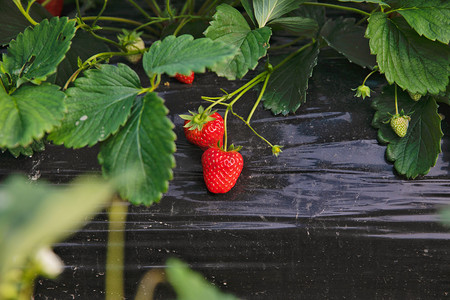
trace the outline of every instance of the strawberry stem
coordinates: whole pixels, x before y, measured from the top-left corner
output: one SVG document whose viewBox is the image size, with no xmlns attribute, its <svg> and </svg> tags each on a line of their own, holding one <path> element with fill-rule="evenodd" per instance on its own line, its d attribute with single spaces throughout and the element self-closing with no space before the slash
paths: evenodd
<svg viewBox="0 0 450 300">
<path fill-rule="evenodd" d="M 250 123 L 250 121 L 255 111 L 261 100 L 267 86 L 271 74 L 269 71 L 264 81 L 264 83 L 260 93 L 252 109 L 247 118 L 246 123 Z"/>
<path fill-rule="evenodd" d="M 397 86 L 395 83 L 395 111 L 397 116 L 399 114 L 398 107 L 397 91 Z"/>
</svg>

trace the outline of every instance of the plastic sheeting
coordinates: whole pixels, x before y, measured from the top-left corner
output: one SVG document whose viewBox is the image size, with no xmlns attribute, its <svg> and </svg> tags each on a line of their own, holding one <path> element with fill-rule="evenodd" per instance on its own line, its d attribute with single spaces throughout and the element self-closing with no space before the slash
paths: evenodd
<svg viewBox="0 0 450 300">
<path fill-rule="evenodd" d="M 254 115 L 252 123 L 255 129 L 273 143 L 285 146 L 279 158 L 272 157 L 270 149 L 239 120 L 231 116 L 229 123 L 229 138 L 232 143 L 243 146 L 244 169 L 235 187 L 225 195 L 209 194 L 203 182 L 200 160 L 202 151 L 187 142 L 183 135 L 181 114 L 205 104 L 200 97 L 220 95 L 220 87 L 231 92 L 246 81 L 228 81 L 211 73 L 198 74 L 192 86 L 182 85 L 169 78 L 162 78 L 170 83 L 169 87 L 161 85 L 160 94 L 165 100 L 178 137 L 174 178 L 161 202 L 150 207 L 130 206 L 126 225 L 125 264 L 126 296 L 132 299 L 141 276 L 149 269 L 164 267 L 165 260 L 172 255 L 181 258 L 220 288 L 244 299 L 320 299 L 327 298 L 392 299 L 443 299 L 450 291 L 450 230 L 439 223 L 438 209 L 450 204 L 449 141 L 445 136 L 442 145 L 443 152 L 427 176 L 414 180 L 405 180 L 394 173 L 393 166 L 384 159 L 385 147 L 376 142 L 376 130 L 369 126 L 374 112 L 370 106 L 371 99 L 356 99 L 352 90 L 360 84 L 368 72 L 342 59 L 323 59 L 316 68 L 309 85 L 307 101 L 296 113 L 288 116 L 275 116 L 261 108 Z M 38 280 L 35 299 L 103 299 L 107 230 L 106 213 L 100 213 L 94 220 L 68 240 L 54 247 L 68 267 L 58 280 Z M 46 151 L 33 156 L 15 159 L 5 152 L 0 157 L 0 176 L 4 178 L 13 172 L 24 172 L 33 180 L 45 179 L 62 185 L 82 173 L 100 173 L 96 147 L 74 150 L 48 145 Z M 246 116 L 257 96 L 257 92 L 250 92 L 234 106 L 236 111 Z M 167 299 L 171 293 L 162 287 L 158 299 Z M 448 135 L 448 120 L 443 120 L 443 132 Z M 376 78 L 367 84 L 374 86 L 383 82 Z M 374 97 L 381 89 L 375 89 Z"/>
</svg>

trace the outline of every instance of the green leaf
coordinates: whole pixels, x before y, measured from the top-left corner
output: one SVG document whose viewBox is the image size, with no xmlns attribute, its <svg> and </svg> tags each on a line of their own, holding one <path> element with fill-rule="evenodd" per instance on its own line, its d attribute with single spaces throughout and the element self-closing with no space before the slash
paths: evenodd
<svg viewBox="0 0 450 300">
<path fill-rule="evenodd" d="M 87 145 L 91 146 L 106 139 L 117 131 L 120 126 L 124 125 L 128 118 L 133 104 L 140 90 L 140 80 L 138 76 L 131 68 L 124 64 L 118 64 L 117 66 L 111 65 L 103 65 L 98 69 L 89 70 L 85 72 L 85 77 L 81 77 L 76 80 L 73 87 L 66 90 L 66 103 L 68 111 L 62 123 L 61 127 L 51 133 L 48 138 L 56 144 L 63 144 L 67 147 L 79 148 Z"/>
<path fill-rule="evenodd" d="M 66 238 L 85 223 L 86 217 L 90 217 L 99 210 L 111 199 L 113 191 L 110 185 L 95 177 L 88 177 L 78 180 L 69 187 L 57 188 L 48 184 L 40 183 L 31 184 L 27 179 L 20 177 L 12 177 L 2 184 L 0 191 L 0 245 L 0 278 L 2 273 L 13 267 L 22 267 L 27 258 L 34 255 L 41 247 L 48 247 Z"/>
<path fill-rule="evenodd" d="M 268 26 L 279 26 L 296 34 L 309 37 L 314 37 L 317 32 L 319 27 L 317 22 L 314 19 L 301 17 L 299 16 L 295 16 L 293 17 L 286 17 L 278 18 L 270 22 Z"/>
<path fill-rule="evenodd" d="M 290 13 L 292 15 L 308 18 L 315 20 L 320 28 L 324 25 L 327 20 L 325 12 L 325 7 L 321 6 L 311 5 L 301 5 L 300 8 Z M 317 3 L 317 0 L 311 0 L 313 1 L 308 1 L 313 3 Z"/>
<path fill-rule="evenodd" d="M 21 155 L 27 156 L 31 156 L 36 152 L 40 152 L 45 150 L 45 145 L 43 141 L 41 140 L 37 140 L 39 141 L 34 141 L 29 145 L 25 147 L 23 146 L 18 146 L 14 148 L 11 148 L 7 149 L 15 158 L 19 157 Z M 6 149 L 2 149 L 2 153 L 6 151 Z"/>
<path fill-rule="evenodd" d="M 362 2 L 378 4 L 382 5 L 389 6 L 385 1 L 377 0 L 338 0 L 341 2 L 349 2 L 362 3 Z"/>
<path fill-rule="evenodd" d="M 298 53 L 290 60 L 277 69 L 272 72 L 270 79 L 263 97 L 264 107 L 271 110 L 275 114 L 281 114 L 286 115 L 291 112 L 295 112 L 301 105 L 306 102 L 306 91 L 308 87 L 308 80 L 312 75 L 313 69 L 316 65 L 319 52 L 319 48 L 316 42 L 313 46 L 308 47 L 299 53 Z"/>
<path fill-rule="evenodd" d="M 143 61 L 144 69 L 149 77 L 153 77 L 156 74 L 166 73 L 172 77 L 177 73 L 184 74 L 188 74 L 192 71 L 199 73 L 205 72 L 206 67 L 211 68 L 217 63 L 222 61 L 234 55 L 235 51 L 232 47 L 219 42 L 215 42 L 208 38 L 195 39 L 189 35 L 182 35 L 178 37 L 171 35 L 160 41 L 154 42 L 148 51 L 144 54 Z"/>
<path fill-rule="evenodd" d="M 255 19 L 256 19 L 260 29 L 261 28 L 265 27 L 267 23 L 273 20 L 282 16 L 287 13 L 297 9 L 302 2 L 305 2 L 305 0 L 254 0 L 253 3 Z"/>
<path fill-rule="evenodd" d="M 103 173 L 108 177 L 118 174 L 131 167 L 136 171 L 136 175 L 123 182 L 119 190 L 121 196 L 134 204 L 140 204 L 149 205 L 160 200 L 162 194 L 168 190 L 168 181 L 172 179 L 172 172 L 175 162 L 173 154 L 175 150 L 175 136 L 172 123 L 167 117 L 167 109 L 164 105 L 163 100 L 154 93 L 149 93 L 134 106 L 131 116 L 127 123 L 122 129 L 103 144 L 99 156 L 99 161 L 102 165 Z"/>
<path fill-rule="evenodd" d="M 241 3 L 245 10 L 245 11 L 254 25 L 256 25 L 256 21 L 253 12 L 253 1 L 247 0 L 241 0 Z"/>
<path fill-rule="evenodd" d="M 394 6 L 396 12 L 397 12 L 403 16 L 411 27 L 415 29 L 419 35 L 423 35 L 429 39 L 441 41 L 443 43 L 448 44 L 450 40 L 450 1 L 434 0 L 404 0 L 398 1 L 398 5 Z"/>
<path fill-rule="evenodd" d="M 417 102 L 412 100 L 407 92 L 398 91 L 398 101 L 399 109 L 404 110 L 411 118 L 406 136 L 402 138 L 398 137 L 393 131 L 388 123 L 391 115 L 395 114 L 394 97 L 394 89 L 391 85 L 384 88 L 382 95 L 374 98 L 373 102 L 373 106 L 377 111 L 372 122 L 373 127 L 378 128 L 378 138 L 381 143 L 387 143 L 386 157 L 390 161 L 394 162 L 394 166 L 398 173 L 410 178 L 414 178 L 418 176 L 427 174 L 432 166 L 434 166 L 441 150 L 441 139 L 443 135 L 441 128 L 441 119 L 437 111 L 437 104 L 434 98 L 430 96 L 424 97 Z"/>
<path fill-rule="evenodd" d="M 71 47 L 67 53 L 65 58 L 58 66 L 56 74 L 56 79 L 55 83 L 60 86 L 64 86 L 66 82 L 70 77 L 78 68 L 78 58 L 84 61 L 93 55 L 98 53 L 110 51 L 109 47 L 103 42 L 95 38 L 90 34 L 84 31 L 77 31 L 72 41 Z"/>
<path fill-rule="evenodd" d="M 28 146 L 33 140 L 42 138 L 45 132 L 49 132 L 54 127 L 59 124 L 64 115 L 65 108 L 64 101 L 64 93 L 60 91 L 58 86 L 48 84 L 44 84 L 39 86 L 24 85 L 10 95 L 5 92 L 3 88 L 0 88 L 0 147 L 7 148 L 13 148 L 19 146 Z"/>
<path fill-rule="evenodd" d="M 422 36 L 420 36 L 400 17 L 389 19 L 384 13 L 373 13 L 369 20 L 369 24 L 365 35 L 370 38 L 370 47 L 373 54 L 376 54 L 381 73 L 385 73 L 387 81 L 391 84 L 395 82 L 403 89 L 407 89 L 412 93 L 419 93 L 424 95 L 428 92 L 432 94 L 437 94 L 441 91 L 445 91 L 449 81 L 450 68 L 449 67 L 450 47 L 439 42 L 434 42 Z"/>
<path fill-rule="evenodd" d="M 322 36 L 329 46 L 345 56 L 352 62 L 364 67 L 373 68 L 376 64 L 375 56 L 370 54 L 369 41 L 365 37 L 365 28 L 355 24 L 355 19 L 340 17 L 334 20 L 329 20 L 324 26 L 321 31 Z"/>
<path fill-rule="evenodd" d="M 169 258 L 166 264 L 167 266 L 166 270 L 168 281 L 173 287 L 177 295 L 177 299 L 188 300 L 208 299 L 209 300 L 236 300 L 239 299 L 230 294 L 226 294 L 220 291 L 217 287 L 206 281 L 202 275 L 190 269 L 187 264 L 175 258 Z"/>
<path fill-rule="evenodd" d="M 70 21 L 65 17 L 63 18 L 52 18 L 50 21 L 46 19 L 34 27 L 29 27 L 14 40 L 9 45 L 7 54 L 3 55 L 3 66 L 7 73 L 11 75 L 13 82 L 18 86 L 27 81 L 33 81 L 37 83 L 46 80 L 47 76 L 55 73 L 58 65 L 64 58 L 66 53 L 70 49 L 71 40 L 75 33 L 75 21 Z"/>
<path fill-rule="evenodd" d="M 29 21 L 22 14 L 12 0 L 0 0 L 0 18 L 1 22 L 0 31 L 0 45 L 6 45 L 13 39 L 21 32 L 31 25 Z M 51 16 L 51 14 L 44 8 L 40 5 L 34 4 L 31 8 L 29 12 L 31 16 L 35 21 L 39 22 L 43 19 Z"/>
<path fill-rule="evenodd" d="M 231 46 L 235 49 L 235 55 L 224 61 L 215 65 L 212 70 L 220 76 L 224 76 L 231 80 L 237 78 L 241 78 L 247 73 L 249 69 L 254 69 L 257 65 L 260 58 L 266 55 L 269 45 L 269 41 L 271 34 L 271 29 L 267 27 L 251 30 L 245 19 L 238 10 L 226 4 L 219 5 L 216 13 L 213 17 L 213 20 L 205 32 L 205 36 L 215 41 L 219 41 Z"/>
</svg>

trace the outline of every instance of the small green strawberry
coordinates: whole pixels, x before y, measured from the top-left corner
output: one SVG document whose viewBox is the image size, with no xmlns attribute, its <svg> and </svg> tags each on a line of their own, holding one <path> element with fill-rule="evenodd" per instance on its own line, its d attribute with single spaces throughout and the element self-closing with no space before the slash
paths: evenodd
<svg viewBox="0 0 450 300">
<path fill-rule="evenodd" d="M 124 34 L 119 34 L 117 37 L 119 41 L 119 43 L 125 47 L 127 51 L 127 52 L 131 52 L 145 49 L 145 44 L 141 37 L 139 36 L 143 33 L 141 32 L 136 32 L 134 31 L 130 32 L 124 29 L 122 30 Z M 138 63 L 141 59 L 142 58 L 142 54 L 135 54 L 126 56 L 127 60 L 134 64 Z"/>
<path fill-rule="evenodd" d="M 403 114 L 403 111 L 402 114 L 396 114 L 391 117 L 390 121 L 390 125 L 391 127 L 398 136 L 402 138 L 406 135 L 409 124 L 409 121 L 412 119 L 408 116 Z"/>
<path fill-rule="evenodd" d="M 422 96 L 420 93 L 411 93 L 409 90 L 408 92 L 412 100 L 416 101 L 416 102 L 420 100 Z"/>
<path fill-rule="evenodd" d="M 356 91 L 355 96 L 356 97 L 362 97 L 364 101 L 365 97 L 370 97 L 370 93 L 371 91 L 369 87 L 363 84 L 363 85 L 358 86 L 356 89 L 351 89 L 354 91 Z"/>
</svg>

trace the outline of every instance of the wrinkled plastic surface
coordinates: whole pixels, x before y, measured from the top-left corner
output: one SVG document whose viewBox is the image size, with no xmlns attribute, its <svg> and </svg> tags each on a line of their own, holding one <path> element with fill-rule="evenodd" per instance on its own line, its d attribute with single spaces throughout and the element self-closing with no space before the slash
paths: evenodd
<svg viewBox="0 0 450 300">
<path fill-rule="evenodd" d="M 427 176 L 414 180 L 405 180 L 395 174 L 392 164 L 385 161 L 385 147 L 376 142 L 376 130 L 369 126 L 374 112 L 370 106 L 370 99 L 362 100 L 354 97 L 351 88 L 357 87 L 368 71 L 350 64 L 345 59 L 323 59 L 316 68 L 309 86 L 307 101 L 294 115 L 275 117 L 266 110 L 258 109 L 252 120 L 253 127 L 274 144 L 284 145 L 283 151 L 278 158 L 273 157 L 269 148 L 238 119 L 230 118 L 229 137 L 232 143 L 243 146 L 244 169 L 235 187 L 227 195 L 208 194 L 203 181 L 200 160 L 203 151 L 186 142 L 182 129 L 183 120 L 177 116 L 204 103 L 199 97 L 220 95 L 220 87 L 231 92 L 246 80 L 230 82 L 211 73 L 198 74 L 192 86 L 181 84 L 167 77 L 170 87 L 161 86 L 159 95 L 165 99 L 178 137 L 174 177 L 169 190 L 160 203 L 150 207 L 130 206 L 126 226 L 126 297 L 132 299 L 141 276 L 151 268 L 163 268 L 167 258 L 173 256 L 181 258 L 219 287 L 244 299 L 321 299 L 326 298 L 393 299 L 443 299 L 450 291 L 450 230 L 439 223 L 438 209 L 450 204 L 449 141 L 445 135 L 442 145 L 443 152 Z M 35 299 L 102 299 L 104 295 L 105 258 L 107 233 L 106 213 L 101 213 L 68 241 L 56 245 L 55 250 L 68 266 L 58 280 L 38 280 Z M 101 172 L 97 160 L 98 147 L 74 150 L 48 145 L 46 151 L 33 156 L 15 159 L 5 152 L 0 157 L 0 175 L 2 179 L 14 172 L 26 172 L 32 181 L 45 179 L 58 184 L 65 184 L 79 174 Z M 258 94 L 251 92 L 234 107 L 236 112 L 246 116 Z M 167 299 L 171 293 L 163 288 L 158 299 Z M 448 135 L 448 120 L 443 120 L 443 132 Z M 373 86 L 381 82 L 376 78 L 368 84 Z"/>
</svg>

